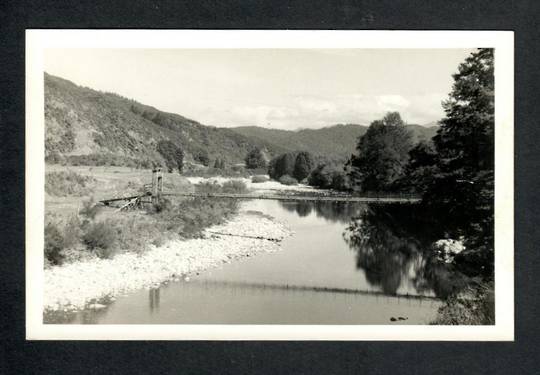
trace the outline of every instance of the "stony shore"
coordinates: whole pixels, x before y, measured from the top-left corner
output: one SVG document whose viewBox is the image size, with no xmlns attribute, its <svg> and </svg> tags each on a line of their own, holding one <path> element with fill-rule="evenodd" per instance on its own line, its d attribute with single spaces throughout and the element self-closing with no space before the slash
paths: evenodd
<svg viewBox="0 0 540 375">
<path fill-rule="evenodd" d="M 138 289 L 153 287 L 167 281 L 178 280 L 192 273 L 199 272 L 241 258 L 262 252 L 272 252 L 280 249 L 279 241 L 293 233 L 286 225 L 264 215 L 241 210 L 238 215 L 224 224 L 208 228 L 204 233 L 203 238 L 197 239 L 171 241 L 163 246 L 157 247 L 152 246 L 149 251 L 141 255 L 130 253 L 120 254 L 111 259 L 96 259 L 59 266 L 45 270 L 44 281 L 44 310 L 68 310 L 81 309 L 91 304 Z"/>
</svg>

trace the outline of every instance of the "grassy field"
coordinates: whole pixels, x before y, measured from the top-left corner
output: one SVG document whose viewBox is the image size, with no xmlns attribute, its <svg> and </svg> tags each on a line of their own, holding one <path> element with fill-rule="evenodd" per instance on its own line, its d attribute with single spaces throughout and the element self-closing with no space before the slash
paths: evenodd
<svg viewBox="0 0 540 375">
<path fill-rule="evenodd" d="M 45 204 L 45 257 L 49 266 L 86 259 L 90 257 L 110 258 L 119 253 L 126 252 L 145 252 L 151 244 L 158 246 L 169 240 L 197 237 L 206 227 L 221 223 L 237 211 L 237 202 L 233 200 L 177 198 L 170 200 L 163 200 L 161 204 L 149 206 L 144 209 L 133 211 L 118 211 L 116 207 L 107 207 L 96 203 L 100 200 L 136 195 L 144 191 L 143 185 L 151 183 L 152 174 L 151 170 L 142 170 L 123 167 L 71 167 L 48 165 L 46 169 Z M 221 185 L 193 185 L 185 178 L 176 173 L 163 173 L 164 191 L 186 191 L 191 192 L 196 189 L 245 190 L 245 184 L 237 181 Z"/>
<path fill-rule="evenodd" d="M 83 194 L 74 194 L 68 191 L 56 191 L 56 194 L 49 194 L 47 190 L 56 190 L 46 188 L 51 179 L 46 179 L 45 214 L 60 215 L 64 216 L 78 213 L 81 208 L 84 200 L 93 197 L 95 201 L 137 194 L 145 184 L 151 183 L 152 175 L 151 170 L 138 169 L 125 167 L 98 167 L 76 166 L 46 165 L 46 176 L 61 174 L 67 177 L 70 173 L 74 173 L 84 178 L 89 178 Z M 164 191 L 193 191 L 194 187 L 188 180 L 177 173 L 163 173 Z M 67 184 L 72 191 L 75 181 Z"/>
</svg>

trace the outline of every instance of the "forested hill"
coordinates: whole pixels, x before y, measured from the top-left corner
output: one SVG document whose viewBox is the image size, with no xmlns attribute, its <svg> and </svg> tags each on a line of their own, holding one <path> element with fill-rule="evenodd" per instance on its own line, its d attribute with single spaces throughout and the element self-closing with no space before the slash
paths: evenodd
<svg viewBox="0 0 540 375">
<path fill-rule="evenodd" d="M 150 167 L 154 162 L 163 166 L 163 160 L 157 149 L 157 144 L 168 139 L 184 151 L 186 161 L 196 160 L 201 154 L 207 154 L 210 161 L 220 158 L 229 163 L 241 163 L 252 148 L 265 148 L 272 157 L 288 151 L 308 151 L 315 155 L 343 161 L 353 153 L 358 139 L 367 130 L 366 126 L 352 124 L 332 126 L 320 129 L 291 131 L 253 127 L 221 128 L 203 125 L 195 121 L 176 114 L 163 112 L 113 93 L 107 93 L 80 86 L 61 78 L 45 74 L 45 114 L 46 136 L 45 150 L 47 160 L 51 162 L 66 161 L 70 164 L 80 164 L 95 165 L 106 164 Z M 429 138 L 435 134 L 436 127 L 428 128 L 411 124 L 415 140 Z"/>
<path fill-rule="evenodd" d="M 299 150 L 308 151 L 314 154 L 326 156 L 332 158 L 346 158 L 354 151 L 358 137 L 364 134 L 368 127 L 362 125 L 350 124 L 344 125 L 341 124 L 319 129 L 305 129 L 294 131 L 265 128 L 252 126 L 231 128 L 237 133 L 260 141 L 265 140 L 273 144 L 277 144 L 289 150 Z"/>
<path fill-rule="evenodd" d="M 176 114 L 167 113 L 112 93 L 106 93 L 79 86 L 61 78 L 45 74 L 45 115 L 46 137 L 45 149 L 48 160 L 61 160 L 67 158 L 68 163 L 99 164 L 132 165 L 151 166 L 152 162 L 162 163 L 162 159 L 157 150 L 157 143 L 162 140 L 169 140 L 182 148 L 188 160 L 201 153 L 207 152 L 210 159 L 222 158 L 231 163 L 241 162 L 249 150 L 255 147 L 267 148 L 271 154 L 289 151 L 283 147 L 277 146 L 263 140 L 251 139 L 229 129 L 205 126 L 195 121 Z"/>
<path fill-rule="evenodd" d="M 305 129 L 293 131 L 265 128 L 252 126 L 231 128 L 236 132 L 240 134 L 256 140 L 269 142 L 286 148 L 290 150 L 301 150 L 308 151 L 314 154 L 327 156 L 331 158 L 338 159 L 349 157 L 355 150 L 358 141 L 358 137 L 362 136 L 367 130 L 368 126 L 353 124 L 340 124 L 319 129 Z M 426 127 L 418 125 L 406 125 L 413 135 L 413 144 L 421 140 L 429 140 L 435 135 L 438 127 L 434 126 Z"/>
</svg>

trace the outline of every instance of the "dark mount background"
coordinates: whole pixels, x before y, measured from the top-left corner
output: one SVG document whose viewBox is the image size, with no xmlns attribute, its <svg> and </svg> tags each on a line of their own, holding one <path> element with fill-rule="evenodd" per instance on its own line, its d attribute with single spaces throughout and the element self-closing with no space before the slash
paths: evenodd
<svg viewBox="0 0 540 375">
<path fill-rule="evenodd" d="M 538 196 L 540 160 L 538 154 L 540 108 L 537 104 L 540 78 L 538 63 L 540 3 L 534 0 L 510 1 L 484 0 L 425 1 L 421 0 L 325 1 L 204 1 L 139 1 L 83 0 L 79 1 L 7 0 L 0 4 L 1 88 L 0 107 L 2 230 L 0 246 L 2 250 L 2 336 L 3 346 L 0 359 L 0 372 L 8 374 L 124 373 L 135 374 L 166 373 L 199 374 L 203 373 L 332 374 L 342 373 L 443 374 L 531 374 L 538 371 L 538 310 L 540 253 L 537 249 L 540 240 L 536 226 L 540 221 Z M 294 342 L 25 342 L 24 264 L 24 33 L 26 28 L 160 28 L 312 29 L 414 29 L 515 30 L 516 59 L 515 64 L 515 153 L 516 157 L 515 184 L 515 249 L 516 343 Z"/>
</svg>

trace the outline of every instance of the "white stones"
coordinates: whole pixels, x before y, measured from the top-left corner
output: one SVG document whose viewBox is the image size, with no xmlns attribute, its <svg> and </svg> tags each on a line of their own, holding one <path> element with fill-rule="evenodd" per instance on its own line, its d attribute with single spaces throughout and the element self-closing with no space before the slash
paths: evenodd
<svg viewBox="0 0 540 375">
<path fill-rule="evenodd" d="M 112 259 L 93 259 L 52 268 L 45 270 L 44 281 L 45 290 L 44 297 L 44 309 L 62 309 L 69 305 L 73 308 L 81 309 L 91 302 L 116 295 L 122 295 L 131 290 L 154 287 L 167 280 L 179 281 L 184 274 L 184 281 L 189 281 L 189 274 L 217 266 L 235 259 L 260 252 L 270 252 L 279 250 L 279 243 L 266 240 L 231 236 L 217 236 L 213 238 L 195 239 L 183 241 L 174 240 L 161 247 L 153 247 L 147 252 L 141 255 L 128 253 L 118 255 Z M 208 229 L 214 231 L 222 231 L 233 234 L 282 239 L 292 233 L 284 225 L 266 217 L 241 213 L 225 224 Z M 89 306 L 100 305 L 94 303 Z"/>
<path fill-rule="evenodd" d="M 465 250 L 464 242 L 463 238 L 458 240 L 450 239 L 443 239 L 436 241 L 433 245 L 438 254 L 438 258 L 443 261 L 447 263 L 451 263 L 456 255 Z"/>
</svg>

